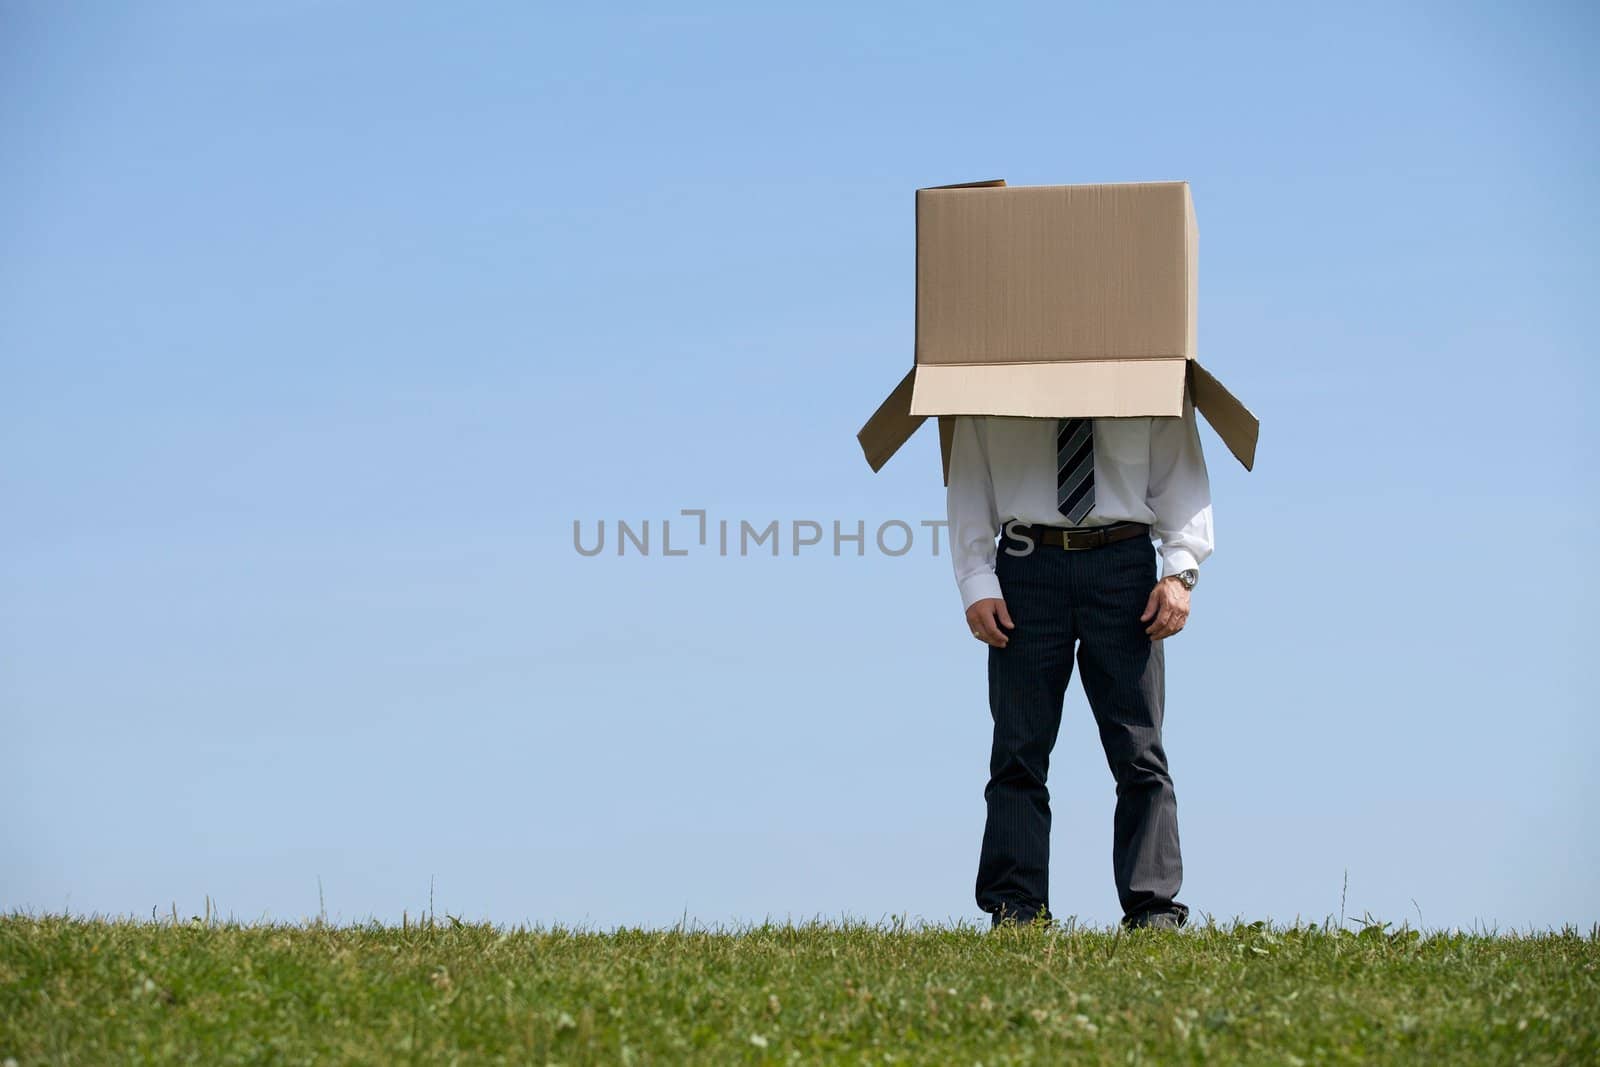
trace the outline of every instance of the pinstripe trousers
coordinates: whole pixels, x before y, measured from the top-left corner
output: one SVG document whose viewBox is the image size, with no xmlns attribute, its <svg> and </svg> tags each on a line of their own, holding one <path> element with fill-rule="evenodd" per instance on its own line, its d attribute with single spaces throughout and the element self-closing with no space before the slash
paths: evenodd
<svg viewBox="0 0 1600 1067">
<path fill-rule="evenodd" d="M 1166 910 L 1186 917 L 1188 908 L 1176 901 L 1182 878 L 1175 795 L 1161 738 L 1164 697 L 1163 643 L 1149 639 L 1140 618 L 1158 575 L 1151 542 L 1141 536 L 1090 550 L 1068 551 L 1050 546 L 1017 541 L 1004 537 L 997 555 L 996 572 L 1012 623 L 1007 646 L 988 650 L 989 698 L 994 727 L 986 800 L 987 814 L 976 883 L 976 901 L 983 911 L 1027 917 L 1049 907 L 1048 874 L 1051 816 L 1046 783 L 1049 759 L 1058 734 L 1075 651 L 1082 681 L 1116 786 L 1112 871 L 1125 919 Z"/>
</svg>

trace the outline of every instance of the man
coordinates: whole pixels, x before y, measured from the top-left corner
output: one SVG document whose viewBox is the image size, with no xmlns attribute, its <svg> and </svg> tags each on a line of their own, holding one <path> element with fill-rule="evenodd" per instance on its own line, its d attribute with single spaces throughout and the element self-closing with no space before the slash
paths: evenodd
<svg viewBox="0 0 1600 1067">
<path fill-rule="evenodd" d="M 986 800 L 987 816 L 976 882 L 976 901 L 996 925 L 1010 919 L 1023 924 L 1049 915 L 1048 866 L 1051 816 L 1046 785 L 1048 761 L 1057 736 L 1074 654 L 1117 788 L 1112 865 L 1126 927 L 1178 928 L 1187 920 L 1188 908 L 1177 900 L 1182 874 L 1174 789 L 1161 739 L 1164 698 L 1164 640 L 1184 629 L 1199 566 L 1214 549 L 1209 484 L 1192 405 L 1187 397 L 1180 417 L 1065 419 L 962 416 L 955 423 L 948 482 L 948 504 L 956 576 L 971 634 L 988 645 L 989 700 L 994 727 Z M 1161 573 L 1158 577 L 1152 540 L 1160 542 Z"/>
</svg>

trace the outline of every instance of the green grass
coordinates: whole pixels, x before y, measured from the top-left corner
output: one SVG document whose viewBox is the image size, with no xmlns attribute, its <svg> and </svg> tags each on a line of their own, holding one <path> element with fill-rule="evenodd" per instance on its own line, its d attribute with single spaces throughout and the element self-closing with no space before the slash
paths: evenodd
<svg viewBox="0 0 1600 1067">
<path fill-rule="evenodd" d="M 1256 924 L 1205 925 L 1180 933 L 1122 933 L 1066 926 L 1060 931 L 877 927 L 860 924 L 765 925 L 732 931 L 515 929 L 457 923 L 342 927 L 92 920 L 14 915 L 0 918 L 0 1061 L 35 1063 L 849 1063 L 1009 1064 L 1018 1063 L 1600 1063 L 1600 942 L 1595 931 L 1499 936 Z"/>
</svg>

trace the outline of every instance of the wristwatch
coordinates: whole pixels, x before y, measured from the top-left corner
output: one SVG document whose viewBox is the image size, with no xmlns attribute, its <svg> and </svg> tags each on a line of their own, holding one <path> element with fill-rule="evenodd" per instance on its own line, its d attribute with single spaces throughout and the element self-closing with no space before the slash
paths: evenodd
<svg viewBox="0 0 1600 1067">
<path fill-rule="evenodd" d="M 1192 590 L 1196 585 L 1198 581 L 1198 570 L 1194 569 L 1187 569 L 1168 576 L 1175 578 L 1181 582 L 1187 590 Z"/>
</svg>

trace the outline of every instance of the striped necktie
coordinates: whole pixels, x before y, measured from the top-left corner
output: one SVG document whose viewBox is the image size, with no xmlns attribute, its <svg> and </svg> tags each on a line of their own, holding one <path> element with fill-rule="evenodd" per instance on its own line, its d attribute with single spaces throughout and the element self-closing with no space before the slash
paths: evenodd
<svg viewBox="0 0 1600 1067">
<path fill-rule="evenodd" d="M 1094 507 L 1095 497 L 1092 418 L 1061 418 L 1058 423 L 1056 443 L 1057 493 L 1058 511 L 1074 526 L 1081 525 Z"/>
</svg>

